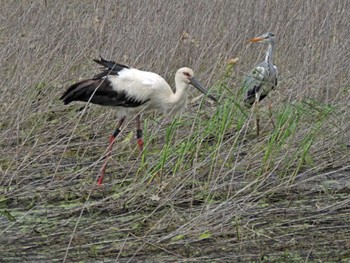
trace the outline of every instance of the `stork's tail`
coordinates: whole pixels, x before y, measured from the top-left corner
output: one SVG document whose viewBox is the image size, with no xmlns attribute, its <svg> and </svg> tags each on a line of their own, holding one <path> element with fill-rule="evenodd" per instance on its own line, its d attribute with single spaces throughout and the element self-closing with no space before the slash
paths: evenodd
<svg viewBox="0 0 350 263">
<path fill-rule="evenodd" d="M 106 68 L 113 71 L 120 71 L 125 68 L 129 68 L 128 66 L 114 62 L 115 61 L 110 61 L 103 59 L 100 55 L 100 59 L 94 59 L 94 61 L 100 65 L 101 65 Z"/>
</svg>

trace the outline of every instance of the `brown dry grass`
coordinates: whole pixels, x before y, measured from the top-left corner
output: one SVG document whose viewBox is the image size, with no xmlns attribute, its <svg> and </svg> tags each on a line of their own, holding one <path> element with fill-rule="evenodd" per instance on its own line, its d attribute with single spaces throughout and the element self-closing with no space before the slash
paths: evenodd
<svg viewBox="0 0 350 263">
<path fill-rule="evenodd" d="M 350 1 L 302 0 L 262 1 L 248 0 L 226 1 L 43 1 L 7 1 L 2 3 L 0 32 L 1 84 L 0 189 L 1 212 L 0 223 L 0 252 L 3 261 L 103 261 L 107 262 L 150 261 L 215 261 L 224 262 L 253 261 L 284 262 L 349 260 L 350 240 L 349 176 L 350 172 L 349 144 L 350 88 L 349 67 Z M 198 106 L 198 102 L 193 102 L 186 113 L 173 124 L 169 118 L 153 116 L 148 119 L 146 155 L 142 157 L 136 153 L 132 126 L 125 128 L 110 163 L 104 188 L 96 189 L 95 184 L 108 136 L 115 124 L 113 110 L 91 106 L 80 112 L 81 103 L 65 108 L 58 99 L 66 87 L 79 79 L 89 77 L 96 72 L 92 59 L 100 55 L 134 67 L 159 73 L 172 83 L 174 72 L 181 66 L 192 67 L 200 80 L 222 98 L 220 108 L 208 103 Z M 268 122 L 263 126 L 263 138 L 256 139 L 251 119 L 239 114 L 235 98 L 244 75 L 261 59 L 266 46 L 247 44 L 247 38 L 269 31 L 278 36 L 274 60 L 280 71 L 280 82 L 277 90 L 271 94 L 276 109 L 274 115 L 283 133 L 272 132 Z M 226 61 L 235 57 L 241 58 L 226 78 L 222 77 L 227 69 Z M 296 129 L 284 140 L 280 138 L 289 132 L 288 123 Z M 286 113 L 287 122 L 282 122 L 282 113 Z M 273 134 L 278 137 L 272 144 Z"/>
</svg>

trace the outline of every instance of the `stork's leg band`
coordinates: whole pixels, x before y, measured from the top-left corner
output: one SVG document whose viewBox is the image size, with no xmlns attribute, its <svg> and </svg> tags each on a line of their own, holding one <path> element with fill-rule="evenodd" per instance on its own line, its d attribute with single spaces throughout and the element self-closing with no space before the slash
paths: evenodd
<svg viewBox="0 0 350 263">
<path fill-rule="evenodd" d="M 112 136 L 115 137 L 117 137 L 121 130 L 118 128 L 114 131 L 114 132 Z"/>
<path fill-rule="evenodd" d="M 138 139 L 142 138 L 143 134 L 142 130 L 140 128 L 139 130 L 138 128 L 137 132 L 136 136 L 137 134 L 137 139 Z"/>
</svg>

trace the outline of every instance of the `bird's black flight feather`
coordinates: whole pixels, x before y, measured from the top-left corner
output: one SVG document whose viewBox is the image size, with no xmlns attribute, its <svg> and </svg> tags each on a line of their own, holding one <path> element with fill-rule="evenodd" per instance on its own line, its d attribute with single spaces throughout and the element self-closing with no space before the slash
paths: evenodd
<svg viewBox="0 0 350 263">
<path fill-rule="evenodd" d="M 101 57 L 100 60 L 94 59 L 95 62 L 101 65 L 105 68 L 102 72 L 94 76 L 94 78 L 81 81 L 72 85 L 65 91 L 60 100 L 63 100 L 64 104 L 68 104 L 74 101 L 80 101 L 89 102 L 100 105 L 105 106 L 137 107 L 145 103 L 150 100 L 140 101 L 136 100 L 129 96 L 128 97 L 127 91 L 118 91 L 114 90 L 112 86 L 112 82 L 105 77 L 108 75 L 118 75 L 118 73 L 124 69 L 129 69 L 129 67 L 115 62 L 106 60 Z"/>
</svg>

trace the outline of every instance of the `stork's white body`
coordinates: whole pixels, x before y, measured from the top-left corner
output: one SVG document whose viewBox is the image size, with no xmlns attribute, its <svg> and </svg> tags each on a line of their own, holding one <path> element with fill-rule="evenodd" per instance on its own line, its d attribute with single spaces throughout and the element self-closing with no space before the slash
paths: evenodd
<svg viewBox="0 0 350 263">
<path fill-rule="evenodd" d="M 174 93 L 168 83 L 160 76 L 152 72 L 143 71 L 133 68 L 126 68 L 117 73 L 119 75 L 109 75 L 104 78 L 108 79 L 111 83 L 111 88 L 118 93 L 122 92 L 126 93 L 127 98 L 138 101 L 147 101 L 143 104 L 136 107 L 131 107 L 115 106 L 118 117 L 129 116 L 134 116 L 138 113 L 151 110 L 155 110 L 164 114 L 169 114 L 173 115 L 184 109 L 187 103 L 187 98 L 188 96 L 186 90 L 188 85 L 183 82 L 177 83 L 176 88 L 176 93 Z"/>
</svg>

